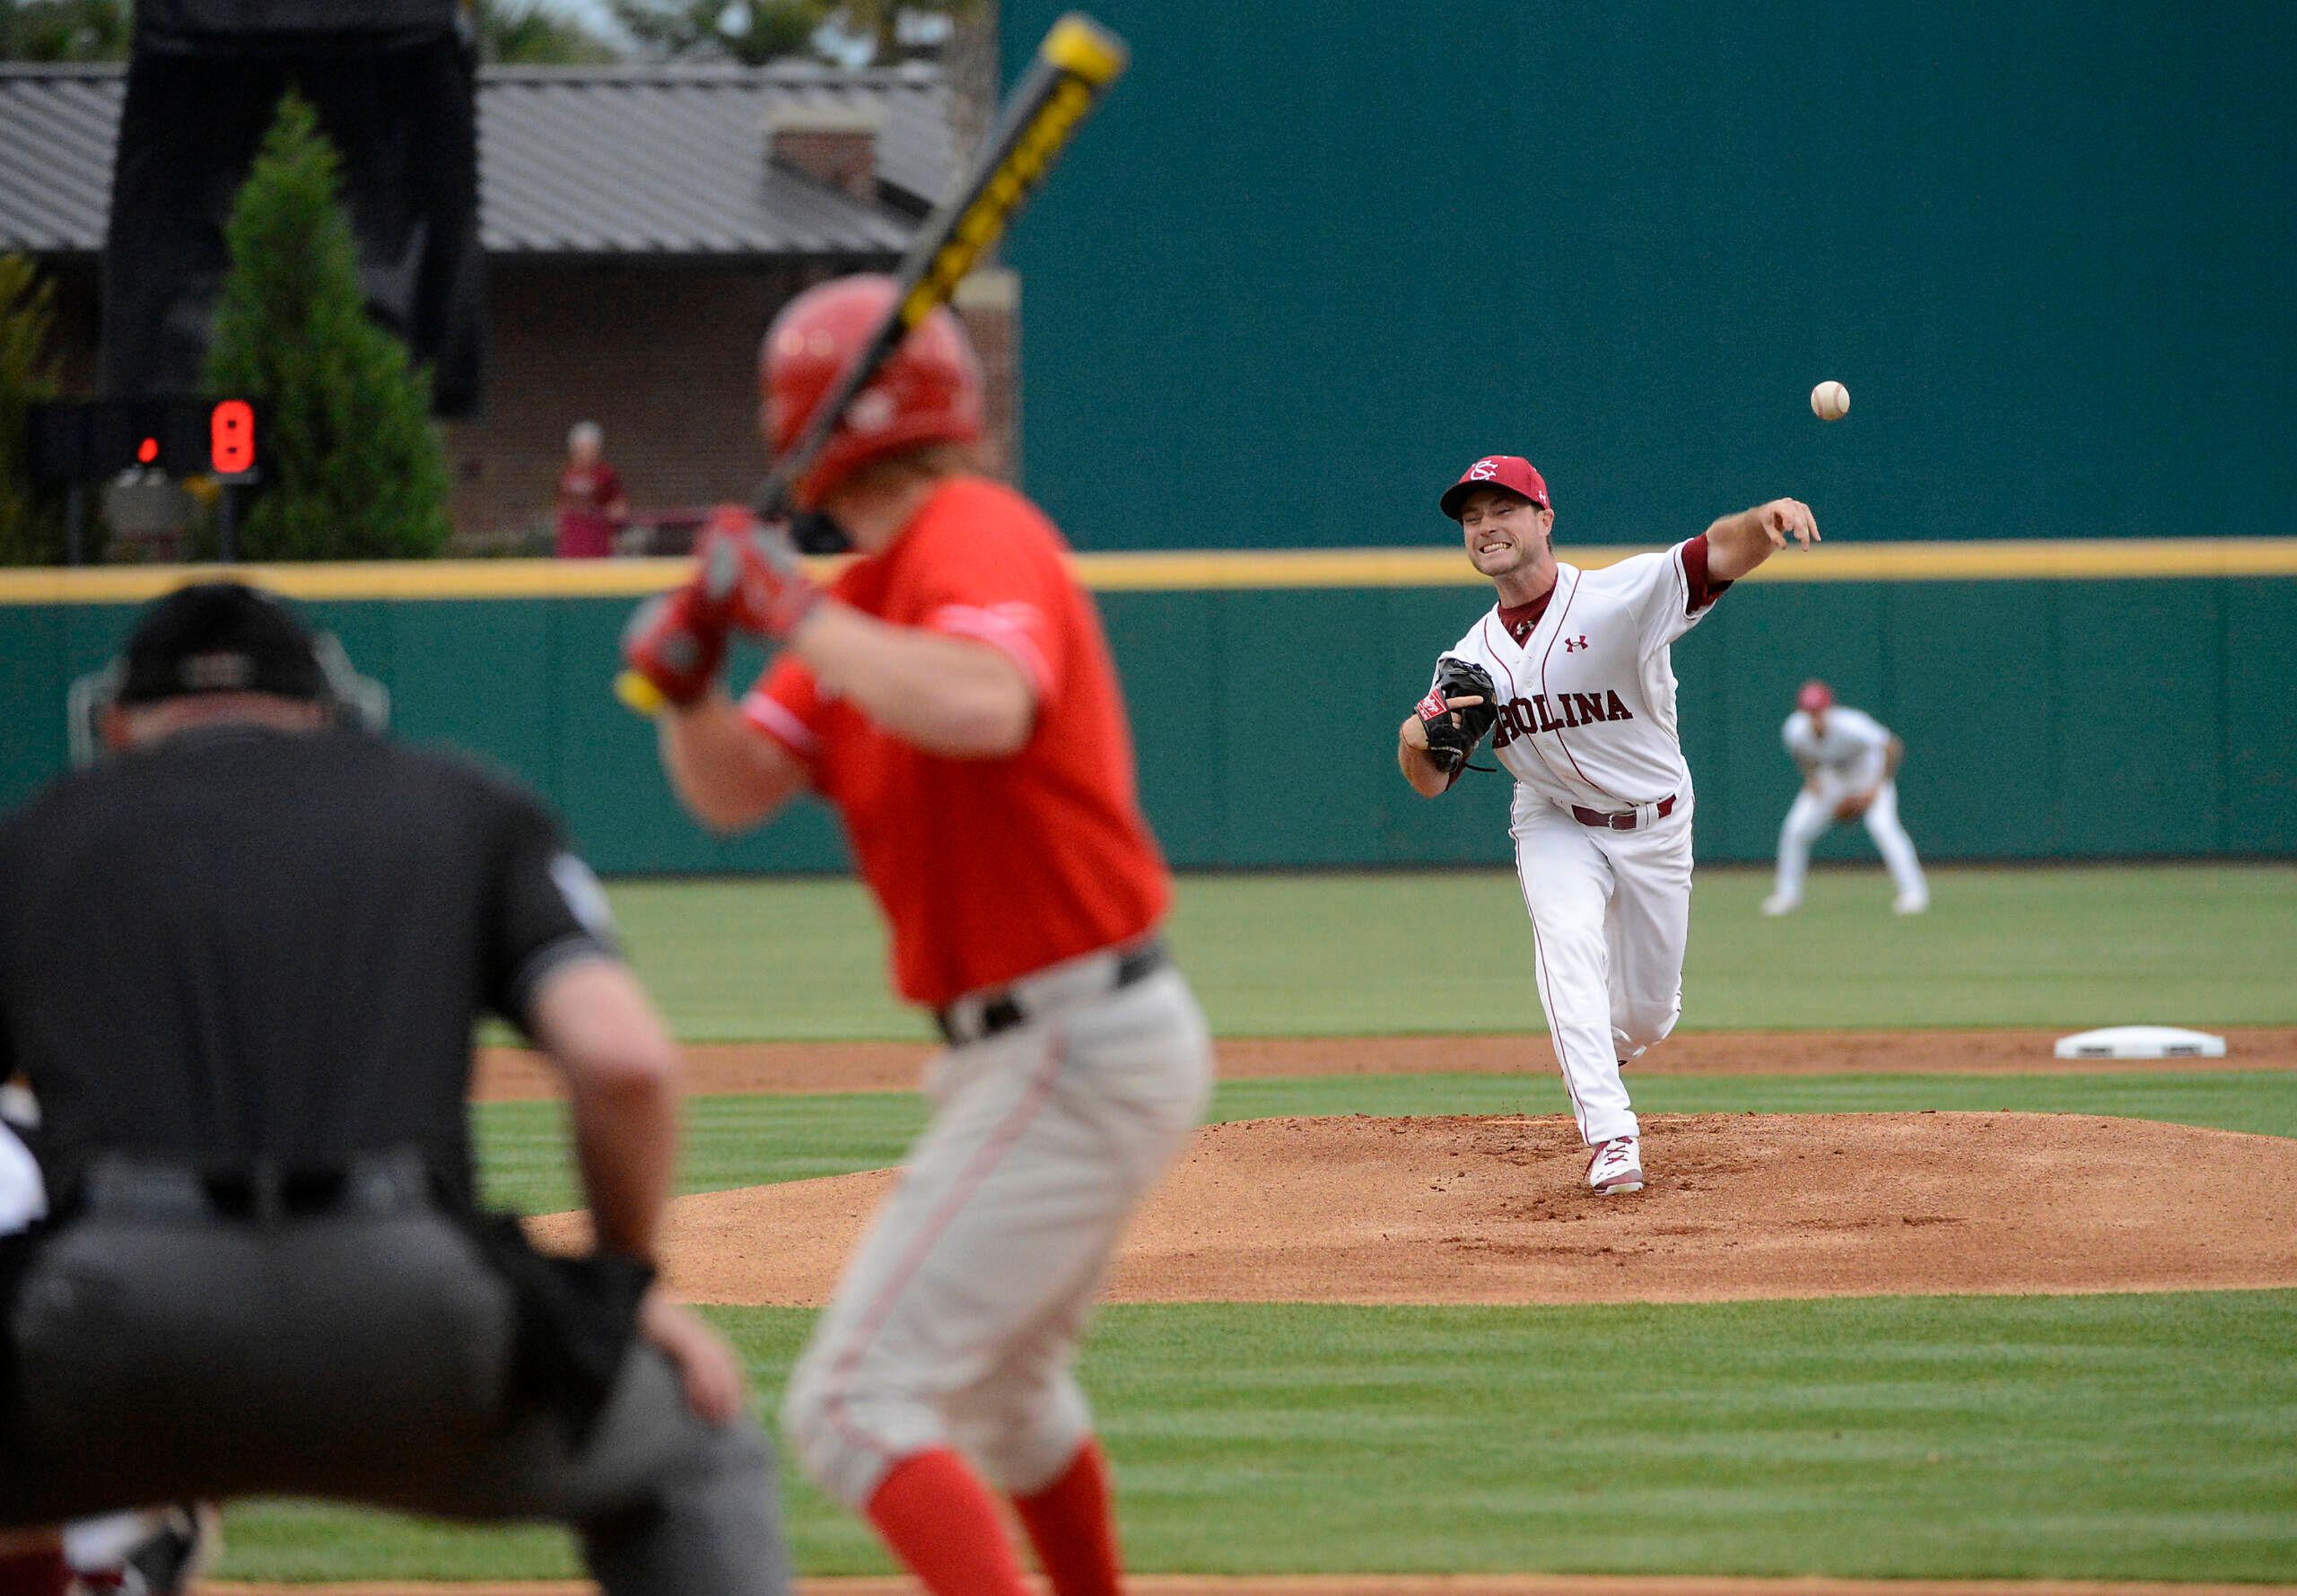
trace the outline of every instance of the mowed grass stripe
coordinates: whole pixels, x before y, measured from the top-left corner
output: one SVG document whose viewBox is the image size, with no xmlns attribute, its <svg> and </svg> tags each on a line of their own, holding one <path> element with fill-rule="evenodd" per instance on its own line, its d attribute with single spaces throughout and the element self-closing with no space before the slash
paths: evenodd
<svg viewBox="0 0 2297 1596">
<path fill-rule="evenodd" d="M 1701 869 L 1693 893 L 1683 1018 L 1688 1029 L 1865 1029 L 2061 1025 L 2069 1030 L 2133 1022 L 2206 1025 L 2297 1024 L 2297 866 L 2272 865 L 1938 869 L 1927 915 L 1894 917 L 1881 869 L 1818 870 L 1799 914 L 1768 920 L 1757 912 L 1769 872 L 1741 868 Z M 1184 876 L 1179 882 L 1172 938 L 1218 1033 L 1227 1035 L 1340 1035 L 1523 1031 L 1542 1024 L 1532 978 L 1533 943 L 1512 870 Z M 923 1038 L 925 1021 L 886 994 L 882 925 L 860 886 L 848 879 L 619 881 L 609 888 L 638 966 L 680 1035 L 689 1040 Z M 1793 781 L 1782 761 L 1781 812 Z"/>
<path fill-rule="evenodd" d="M 1507 1571 L 2261 1581 L 2297 1578 L 2297 1292 L 2056 1298 L 1863 1298 L 1812 1302 L 1501 1309 L 1215 1304 L 1112 1307 L 1100 1317 L 1081 1364 L 1116 1466 L 1129 1554 L 1140 1570 L 1230 1573 Z M 563 1539 L 549 1532 L 455 1531 L 319 1507 L 254 1504 L 232 1513 L 225 1578 L 539 1578 L 577 1572 Z M 888 1565 L 859 1526 L 785 1471 L 785 1509 L 799 1569 L 810 1574 L 883 1572 Z M 794 1309 L 712 1309 L 747 1359 L 761 1412 L 770 1412 L 812 1317 Z"/>
<path fill-rule="evenodd" d="M 2157 1075 L 1629 1077 L 1638 1107 L 1644 1113 L 1744 1112 L 1795 1113 L 1973 1110 L 2062 1112 L 2148 1119 L 2262 1134 L 2297 1136 L 2297 1074 L 2230 1071 Z M 896 1163 L 926 1121 L 923 1099 L 913 1093 L 703 1096 L 688 1102 L 679 1190 L 699 1192 L 886 1167 Z M 1304 1115 L 1559 1114 L 1568 1106 L 1543 1044 L 1533 1043 L 1525 1076 L 1446 1075 L 1253 1078 L 1222 1083 L 1210 1112 L 1215 1121 Z M 485 1187 L 491 1202 L 532 1214 L 579 1206 L 558 1104 L 531 1102 L 481 1104 L 474 1110 Z"/>
</svg>

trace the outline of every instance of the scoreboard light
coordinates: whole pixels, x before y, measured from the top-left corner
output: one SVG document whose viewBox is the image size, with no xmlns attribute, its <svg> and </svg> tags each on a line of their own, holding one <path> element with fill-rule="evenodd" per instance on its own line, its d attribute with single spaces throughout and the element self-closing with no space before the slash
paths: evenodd
<svg viewBox="0 0 2297 1596">
<path fill-rule="evenodd" d="M 215 402 L 210 413 L 210 465 L 213 474 L 224 477 L 242 476 L 253 471 L 257 454 L 255 414 L 252 406 L 244 399 L 231 398 Z"/>
<path fill-rule="evenodd" d="M 30 407 L 31 465 L 36 478 L 53 484 L 100 481 L 136 467 L 157 468 L 176 479 L 209 475 L 230 484 L 257 481 L 261 459 L 262 412 L 246 397 L 170 396 L 42 404 Z"/>
</svg>

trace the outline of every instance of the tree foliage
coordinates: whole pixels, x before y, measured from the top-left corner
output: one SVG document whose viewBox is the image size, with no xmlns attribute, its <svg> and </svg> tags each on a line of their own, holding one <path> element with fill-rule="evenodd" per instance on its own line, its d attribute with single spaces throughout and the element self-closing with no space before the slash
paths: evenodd
<svg viewBox="0 0 2297 1596">
<path fill-rule="evenodd" d="M 54 498 L 36 489 L 30 474 L 27 409 L 32 404 L 56 397 L 57 388 L 47 344 L 54 323 L 53 284 L 39 277 L 30 259 L 14 254 L 0 256 L 0 564 L 56 563 L 62 558 L 63 522 Z"/>
<path fill-rule="evenodd" d="M 436 554 L 448 535 L 448 473 L 441 443 L 427 418 L 428 373 L 413 368 L 405 344 L 365 315 L 351 226 L 337 200 L 339 161 L 309 104 L 292 92 L 284 97 L 225 228 L 231 265 L 221 292 L 204 381 L 211 391 L 252 394 L 268 406 L 267 485 L 249 504 L 239 541 L 242 558 L 270 560 L 385 558 Z"/>
<path fill-rule="evenodd" d="M 55 63 L 126 60 L 133 28 L 130 0 L 0 0 L 0 58 Z"/>
<path fill-rule="evenodd" d="M 650 57 L 668 60 L 726 60 L 751 65 L 810 53 L 812 36 L 836 8 L 834 0 L 611 0 L 616 19 Z"/>
<path fill-rule="evenodd" d="M 572 65 L 609 64 L 621 58 L 619 50 L 576 20 L 554 10 L 541 0 L 477 0 L 472 13 L 482 61 L 489 65 Z"/>
<path fill-rule="evenodd" d="M 870 43 L 869 65 L 891 65 L 902 58 L 901 26 L 904 19 L 919 20 L 945 19 L 954 28 L 982 21 L 982 13 L 993 9 L 987 0 L 843 0 L 836 19 L 843 32 Z"/>
<path fill-rule="evenodd" d="M 0 0 L 0 58 L 47 62 L 125 60 L 128 55 L 133 22 L 132 0 Z M 489 64 L 560 65 L 610 63 L 621 57 L 615 47 L 544 0 L 475 0 L 470 12 L 482 60 Z"/>
<path fill-rule="evenodd" d="M 851 41 L 869 65 L 889 65 L 902 58 L 901 23 L 904 18 L 947 18 L 957 24 L 994 10 L 988 0 L 611 0 L 616 19 L 651 57 L 672 60 L 729 60 L 753 65 L 784 57 L 818 55 L 825 24 L 832 39 Z M 830 53 L 842 60 L 853 58 L 834 47 Z"/>
</svg>

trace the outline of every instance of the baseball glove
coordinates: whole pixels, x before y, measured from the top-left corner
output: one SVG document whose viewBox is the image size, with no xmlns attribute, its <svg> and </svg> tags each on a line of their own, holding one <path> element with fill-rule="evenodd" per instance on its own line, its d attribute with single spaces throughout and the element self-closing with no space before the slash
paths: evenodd
<svg viewBox="0 0 2297 1596">
<path fill-rule="evenodd" d="M 1439 660 L 1434 685 L 1419 708 L 1432 763 L 1447 775 L 1455 775 L 1496 722 L 1498 712 L 1497 689 L 1488 673 L 1475 664 L 1446 656 Z M 1449 709 L 1447 700 L 1480 696 L 1481 702 L 1458 709 Z"/>
</svg>

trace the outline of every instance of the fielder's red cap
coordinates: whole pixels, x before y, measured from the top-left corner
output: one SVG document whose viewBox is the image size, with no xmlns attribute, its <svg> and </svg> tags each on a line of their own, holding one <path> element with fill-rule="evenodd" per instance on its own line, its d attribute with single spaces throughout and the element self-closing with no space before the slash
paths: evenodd
<svg viewBox="0 0 2297 1596">
<path fill-rule="evenodd" d="M 1805 683 L 1799 691 L 1796 701 L 1798 709 L 1810 713 L 1821 712 L 1833 705 L 1835 699 L 1831 689 L 1822 681 L 1812 679 Z"/>
<path fill-rule="evenodd" d="M 1480 487 L 1498 487 L 1512 491 L 1542 509 L 1551 509 L 1547 486 L 1540 474 L 1526 459 L 1517 457 L 1487 457 L 1471 465 L 1462 477 L 1440 497 L 1439 506 L 1445 515 L 1456 520 L 1460 518 L 1460 506 L 1469 493 Z"/>
</svg>

